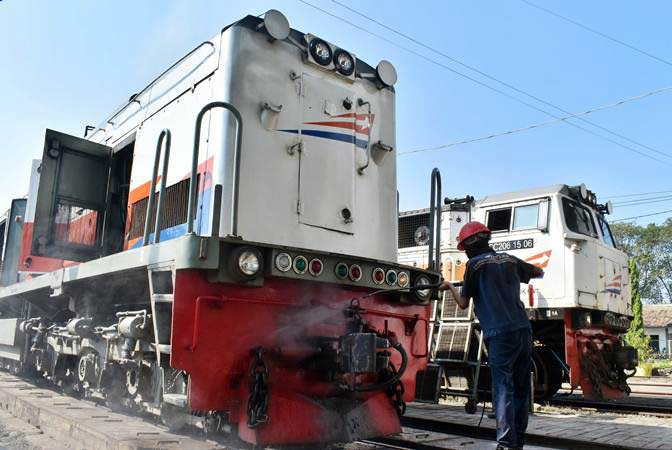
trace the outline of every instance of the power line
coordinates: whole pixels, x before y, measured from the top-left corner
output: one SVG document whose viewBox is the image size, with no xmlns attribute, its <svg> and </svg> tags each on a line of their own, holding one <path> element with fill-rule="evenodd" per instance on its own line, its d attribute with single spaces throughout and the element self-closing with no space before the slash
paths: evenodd
<svg viewBox="0 0 672 450">
<path fill-rule="evenodd" d="M 451 61 L 477 73 L 487 78 L 548 106 L 552 107 L 565 114 L 571 114 L 570 112 L 552 103 L 487 73 L 439 50 L 391 27 L 337 0 L 332 0 L 332 2 L 351 12 L 384 28 Z M 672 158 L 672 154 L 667 153 L 637 141 L 586 119 L 578 118 L 583 122 L 595 127 L 624 140 L 658 154 Z M 559 118 L 556 115 L 540 109 L 533 108 L 555 118 Z M 587 130 L 571 122 L 565 122 L 569 125 L 574 126 L 587 132 Z M 593 135 L 606 139 L 606 138 L 593 132 Z M 531 106 L 526 103 L 521 102 L 527 106 Z M 516 101 L 520 100 L 514 97 Z"/>
<path fill-rule="evenodd" d="M 621 204 L 614 204 L 614 207 L 622 208 L 627 207 L 638 206 L 656 203 L 667 202 L 672 201 L 672 196 L 668 197 L 650 200 L 644 200 L 636 202 L 627 203 Z"/>
<path fill-rule="evenodd" d="M 524 3 L 558 18 L 573 24 L 581 28 L 632 50 L 659 62 L 672 67 L 672 62 L 657 56 L 651 53 L 626 42 L 595 29 L 581 23 L 575 20 L 565 16 L 527 0 L 519 0 Z"/>
<path fill-rule="evenodd" d="M 627 194 L 608 196 L 604 197 L 607 199 L 621 198 L 630 197 L 634 197 L 646 195 L 661 194 L 668 193 L 672 193 L 672 190 L 662 190 L 664 191 L 660 191 L 641 193 L 637 193 Z"/>
<path fill-rule="evenodd" d="M 428 57 L 371 31 L 364 28 L 313 4 L 305 0 L 299 0 L 300 2 L 317 10 L 327 15 L 388 43 L 398 48 L 415 55 L 429 62 L 445 69 L 484 87 L 531 108 L 555 118 L 559 117 L 547 111 L 537 107 L 505 92 L 491 86 Z M 668 163 L 622 143 L 568 121 L 566 123 L 585 132 L 612 143 L 625 149 L 661 163 L 667 164 Z"/>
<path fill-rule="evenodd" d="M 672 198 L 672 195 L 668 194 L 656 196 L 651 197 L 639 198 L 629 200 L 625 200 L 613 203 L 615 205 L 613 206 L 620 205 L 634 203 L 644 201 Z"/>
<path fill-rule="evenodd" d="M 555 119 L 505 131 L 491 134 L 479 137 L 436 146 L 427 147 L 401 152 L 399 152 L 399 155 L 409 154 L 448 148 L 454 146 L 486 140 L 527 131 L 566 121 L 566 120 L 583 116 L 608 109 L 617 107 L 632 101 L 643 99 L 650 96 L 672 90 L 672 86 L 668 86 L 631 97 L 623 99 L 604 105 L 598 106 L 582 112 L 572 114 Z"/>
<path fill-rule="evenodd" d="M 638 219 L 640 218 L 653 216 L 668 213 L 672 213 L 672 210 L 664 210 L 666 211 L 661 211 L 653 213 L 648 214 L 629 217 L 612 220 L 610 221 L 611 223 L 624 221 Z"/>
</svg>

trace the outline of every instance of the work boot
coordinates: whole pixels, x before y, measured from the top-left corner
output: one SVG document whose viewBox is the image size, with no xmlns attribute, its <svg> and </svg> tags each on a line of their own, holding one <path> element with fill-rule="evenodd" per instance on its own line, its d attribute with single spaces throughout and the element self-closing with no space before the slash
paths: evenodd
<svg viewBox="0 0 672 450">
<path fill-rule="evenodd" d="M 522 450 L 522 447 L 509 447 L 498 444 L 496 448 L 496 450 Z"/>
</svg>

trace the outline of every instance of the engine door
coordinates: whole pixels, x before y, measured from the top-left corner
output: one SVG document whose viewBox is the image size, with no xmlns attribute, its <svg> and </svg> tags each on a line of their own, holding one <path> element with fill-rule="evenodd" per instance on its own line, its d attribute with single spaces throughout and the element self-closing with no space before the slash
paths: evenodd
<svg viewBox="0 0 672 450">
<path fill-rule="evenodd" d="M 75 261 L 86 261 L 100 256 L 102 249 L 102 237 L 105 218 L 112 149 L 103 145 L 48 129 L 46 132 L 35 215 L 32 245 L 32 254 L 42 256 Z"/>
<path fill-rule="evenodd" d="M 354 217 L 355 165 L 355 126 L 356 116 L 353 92 L 314 76 L 304 74 L 302 90 L 303 118 L 300 132 L 303 146 L 300 158 L 299 201 L 297 209 L 300 223 L 352 234 Z M 350 109 L 345 108 L 349 100 L 351 104 Z"/>
</svg>

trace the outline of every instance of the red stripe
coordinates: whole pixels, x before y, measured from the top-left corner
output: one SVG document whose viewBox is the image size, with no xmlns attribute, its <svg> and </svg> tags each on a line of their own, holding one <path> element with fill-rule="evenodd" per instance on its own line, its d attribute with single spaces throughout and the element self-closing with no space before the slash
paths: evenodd
<svg viewBox="0 0 672 450">
<path fill-rule="evenodd" d="M 314 125 L 332 127 L 345 129 L 350 130 L 354 130 L 358 133 L 369 135 L 369 127 L 356 124 L 353 122 L 306 122 L 305 125 Z"/>
</svg>

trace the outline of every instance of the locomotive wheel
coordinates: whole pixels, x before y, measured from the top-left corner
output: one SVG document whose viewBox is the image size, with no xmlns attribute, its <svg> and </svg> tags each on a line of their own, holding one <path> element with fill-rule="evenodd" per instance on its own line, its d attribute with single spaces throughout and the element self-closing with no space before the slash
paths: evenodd
<svg viewBox="0 0 672 450">
<path fill-rule="evenodd" d="M 134 398 L 138 394 L 141 374 L 140 375 L 140 370 L 137 366 L 133 366 L 126 369 L 126 387 L 129 398 Z"/>
<path fill-rule="evenodd" d="M 88 353 L 81 356 L 78 363 L 77 372 L 77 377 L 80 383 L 84 384 L 93 385 L 97 381 L 98 375 L 97 358 L 94 353 Z"/>
<path fill-rule="evenodd" d="M 550 399 L 560 388 L 562 384 L 563 374 L 563 370 L 562 366 L 553 353 L 552 350 L 545 346 L 537 346 L 533 348 L 532 359 L 532 370 L 534 374 L 535 384 L 535 402 L 541 403 Z"/>
</svg>

